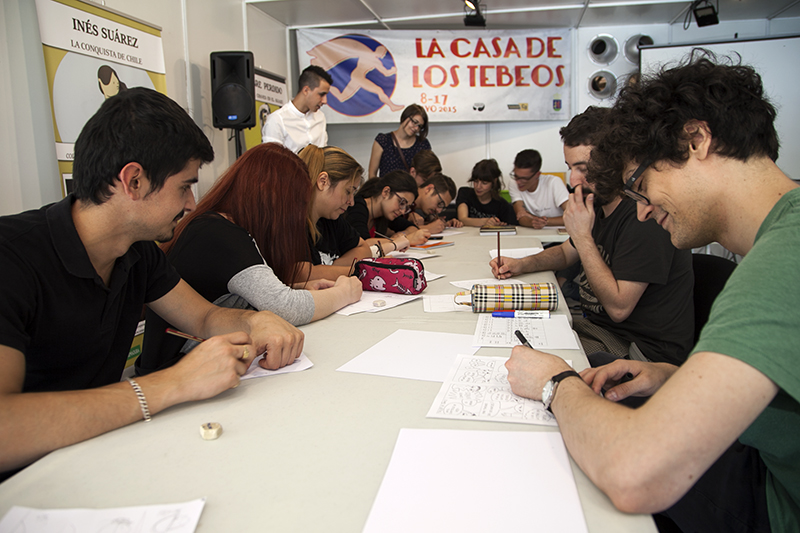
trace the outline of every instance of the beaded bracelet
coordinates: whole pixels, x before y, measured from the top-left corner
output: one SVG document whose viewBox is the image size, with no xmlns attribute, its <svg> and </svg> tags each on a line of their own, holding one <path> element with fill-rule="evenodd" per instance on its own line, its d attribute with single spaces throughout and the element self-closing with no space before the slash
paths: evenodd
<svg viewBox="0 0 800 533">
<path fill-rule="evenodd" d="M 128 378 L 128 381 L 134 390 L 138 400 L 142 413 L 144 420 L 147 422 L 151 421 L 151 417 L 148 405 L 144 394 L 140 386 L 134 379 Z"/>
</svg>

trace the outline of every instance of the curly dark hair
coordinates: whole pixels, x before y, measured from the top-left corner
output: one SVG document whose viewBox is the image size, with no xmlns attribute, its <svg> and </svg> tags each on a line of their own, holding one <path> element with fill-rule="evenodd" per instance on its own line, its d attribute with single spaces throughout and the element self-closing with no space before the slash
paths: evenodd
<svg viewBox="0 0 800 533">
<path fill-rule="evenodd" d="M 688 159 L 691 135 L 683 129 L 690 120 L 705 121 L 711 133 L 713 153 L 746 162 L 752 156 L 778 159 L 779 141 L 774 125 L 776 110 L 765 95 L 760 76 L 753 67 L 741 64 L 741 57 L 718 57 L 708 50 L 694 49 L 688 57 L 677 66 L 666 65 L 654 75 L 643 76 L 639 83 L 623 88 L 607 120 L 608 127 L 593 150 L 588 167 L 588 179 L 604 186 L 621 190 L 624 170 L 630 163 L 665 162 L 680 166 Z"/>
</svg>

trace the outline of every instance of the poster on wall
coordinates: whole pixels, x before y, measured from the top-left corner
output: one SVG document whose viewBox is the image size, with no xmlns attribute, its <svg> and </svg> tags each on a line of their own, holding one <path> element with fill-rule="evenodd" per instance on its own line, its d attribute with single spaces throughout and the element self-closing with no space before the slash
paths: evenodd
<svg viewBox="0 0 800 533">
<path fill-rule="evenodd" d="M 62 177 L 62 191 L 65 195 L 71 192 L 72 162 L 74 158 L 74 144 L 83 126 L 106 99 L 133 87 L 147 87 L 166 94 L 165 66 L 160 29 L 110 10 L 77 0 L 36 0 L 37 10 L 50 98 L 59 170 Z"/>
<path fill-rule="evenodd" d="M 330 74 L 334 81 L 323 109 L 329 123 L 375 122 L 396 122 L 405 107 L 415 103 L 425 107 L 431 122 L 565 120 L 570 117 L 570 77 L 572 56 L 568 29 L 548 30 L 371 31 L 345 32 L 333 30 L 297 30 L 297 45 L 300 71 L 310 65 L 320 66 Z"/>
<path fill-rule="evenodd" d="M 245 144 L 247 150 L 261 143 L 263 129 L 268 116 L 288 102 L 286 78 L 257 68 L 254 69 L 255 103 L 258 119 L 256 126 L 244 130 Z"/>
</svg>

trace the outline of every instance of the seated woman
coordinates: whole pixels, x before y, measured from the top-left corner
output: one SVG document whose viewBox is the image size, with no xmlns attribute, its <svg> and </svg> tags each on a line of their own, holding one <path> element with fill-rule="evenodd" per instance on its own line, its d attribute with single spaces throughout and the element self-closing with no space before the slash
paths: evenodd
<svg viewBox="0 0 800 533">
<path fill-rule="evenodd" d="M 272 311 L 294 325 L 301 325 L 324 317 L 361 298 L 361 285 L 356 278 L 342 277 L 333 282 L 326 280 L 308 281 L 302 276 L 298 263 L 308 258 L 306 239 L 307 210 L 311 194 L 311 187 L 306 168 L 302 161 L 288 149 L 276 143 L 260 144 L 245 152 L 219 179 L 198 204 L 177 226 L 174 238 L 160 246 L 183 279 L 211 302 L 230 294 L 241 297 L 237 303 L 232 303 L 236 298 L 228 298 L 224 305 Z M 180 358 L 184 340 L 164 334 L 169 324 L 147 308 L 146 329 L 142 354 L 136 362 L 137 372 L 145 373 L 169 366 Z"/>
<path fill-rule="evenodd" d="M 401 251 L 408 247 L 426 242 L 430 236 L 430 231 L 420 230 L 413 226 L 405 232 L 396 233 L 388 227 L 390 222 L 401 217 L 410 210 L 418 195 L 418 186 L 409 173 L 401 170 L 394 170 L 379 178 L 372 178 L 363 185 L 354 199 L 354 204 L 346 211 L 345 218 L 369 245 L 379 244 L 384 252 Z M 385 241 L 375 237 L 391 236 L 388 250 L 384 246 Z"/>
<path fill-rule="evenodd" d="M 388 239 L 378 239 L 380 246 L 375 242 L 367 242 L 342 215 L 354 202 L 355 193 L 362 181 L 363 169 L 356 160 L 340 148 L 330 146 L 323 148 L 308 144 L 298 155 L 307 165 L 312 185 L 312 195 L 308 210 L 309 240 L 311 263 L 303 265 L 304 272 L 310 269 L 312 278 L 336 279 L 339 275 L 349 275 L 356 260 L 372 257 L 378 257 L 392 250 L 394 244 Z"/>
<path fill-rule="evenodd" d="M 376 136 L 371 152 L 368 178 L 382 176 L 393 170 L 403 170 L 410 172 L 413 159 L 417 153 L 423 150 L 431 150 L 431 145 L 427 139 L 428 127 L 428 117 L 424 108 L 417 104 L 410 104 L 401 114 L 399 127 L 395 131 L 388 133 L 381 133 Z"/>
<path fill-rule="evenodd" d="M 469 182 L 473 183 L 473 188 L 463 187 L 459 189 L 456 202 L 458 218 L 464 225 L 471 226 L 498 225 L 514 225 L 518 223 L 512 206 L 498 194 L 503 185 L 500 168 L 494 159 L 486 159 L 478 162 L 473 168 Z"/>
</svg>

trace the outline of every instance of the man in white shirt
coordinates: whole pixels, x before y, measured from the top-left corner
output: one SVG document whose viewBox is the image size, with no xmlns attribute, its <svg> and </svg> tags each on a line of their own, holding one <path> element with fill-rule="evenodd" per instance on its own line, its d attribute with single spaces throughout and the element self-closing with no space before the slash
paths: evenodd
<svg viewBox="0 0 800 533">
<path fill-rule="evenodd" d="M 514 210 L 520 225 L 540 229 L 547 225 L 552 226 L 563 225 L 563 212 L 569 198 L 569 194 L 564 183 L 559 177 L 540 173 L 542 158 L 537 150 L 527 149 L 518 153 L 515 158 L 514 167 L 508 187 Z"/>
<path fill-rule="evenodd" d="M 276 142 L 282 144 L 296 153 L 309 144 L 323 147 L 327 145 L 328 139 L 326 128 L 326 119 L 320 108 L 328 102 L 326 98 L 333 81 L 330 75 L 320 67 L 312 65 L 303 70 L 298 83 L 300 90 L 292 100 L 270 115 L 262 131 L 262 142 Z"/>
</svg>

